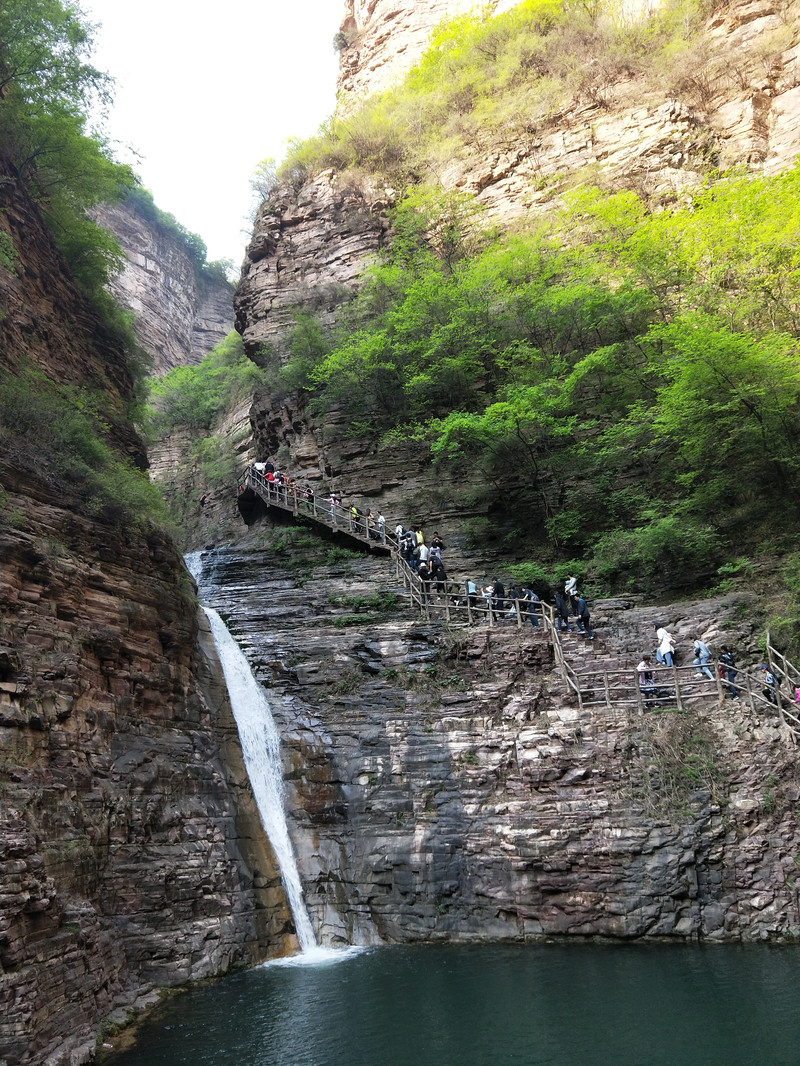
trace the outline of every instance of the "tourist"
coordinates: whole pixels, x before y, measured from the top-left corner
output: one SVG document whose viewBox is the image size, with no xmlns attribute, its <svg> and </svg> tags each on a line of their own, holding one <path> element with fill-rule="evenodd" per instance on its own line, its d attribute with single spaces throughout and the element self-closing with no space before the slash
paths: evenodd
<svg viewBox="0 0 800 1066">
<path fill-rule="evenodd" d="M 427 562 L 420 562 L 418 572 L 421 583 L 422 604 L 428 605 L 430 594 L 430 573 Z"/>
<path fill-rule="evenodd" d="M 760 668 L 761 678 L 763 683 L 762 694 L 770 703 L 777 705 L 777 682 L 775 676 L 767 664 L 762 664 Z"/>
<path fill-rule="evenodd" d="M 380 541 L 385 544 L 386 540 L 385 523 L 385 519 L 381 510 L 379 510 L 377 522 L 378 526 L 378 533 Z"/>
<path fill-rule="evenodd" d="M 446 589 L 447 574 L 440 558 L 434 558 L 429 565 L 430 575 L 435 582 L 435 586 L 437 594 L 442 595 Z"/>
<path fill-rule="evenodd" d="M 407 564 L 412 570 L 416 571 L 418 566 L 418 561 L 416 556 L 415 537 L 412 531 L 405 531 L 403 542 L 403 556 Z"/>
<path fill-rule="evenodd" d="M 572 599 L 575 595 L 577 591 L 577 578 L 570 573 L 565 583 L 564 592 L 568 599 Z"/>
<path fill-rule="evenodd" d="M 669 632 L 664 627 L 656 626 L 656 637 L 658 644 L 656 655 L 657 661 L 671 668 L 674 664 L 674 653 L 675 647 L 673 639 Z"/>
<path fill-rule="evenodd" d="M 652 662 L 650 654 L 645 654 L 637 667 L 639 687 L 646 709 L 650 709 L 654 706 L 658 693 L 655 683 L 652 667 Z"/>
<path fill-rule="evenodd" d="M 566 632 L 571 633 L 569 606 L 567 599 L 559 587 L 555 592 L 555 600 L 556 618 L 559 634 L 562 630 L 562 625 L 566 627 Z"/>
<path fill-rule="evenodd" d="M 436 548 L 440 552 L 444 550 L 445 546 L 438 532 L 439 531 L 434 531 L 433 537 L 431 543 L 431 549 Z"/>
<path fill-rule="evenodd" d="M 512 619 L 517 619 L 519 604 L 522 597 L 521 590 L 515 586 L 511 586 L 508 593 L 509 607 L 507 613 L 508 617 Z"/>
<path fill-rule="evenodd" d="M 536 603 L 540 602 L 540 598 L 533 590 L 529 584 L 524 584 L 522 590 L 523 598 L 528 604 L 528 617 L 532 627 L 536 628 L 540 625 L 536 608 Z"/>
<path fill-rule="evenodd" d="M 485 605 L 484 610 L 486 611 L 487 615 L 491 617 L 492 606 L 494 591 L 493 584 L 487 584 L 482 591 L 482 595 L 485 601 Z"/>
<path fill-rule="evenodd" d="M 583 633 L 588 639 L 593 640 L 594 635 L 590 625 L 590 613 L 587 602 L 583 595 L 576 592 L 577 601 L 576 606 L 577 622 Z"/>
<path fill-rule="evenodd" d="M 694 656 L 693 663 L 697 668 L 696 676 L 701 678 L 705 675 L 710 680 L 714 680 L 713 675 L 707 664 L 711 658 L 711 652 L 707 644 L 697 637 L 693 637 L 693 644 Z"/>
<path fill-rule="evenodd" d="M 502 615 L 505 609 L 505 587 L 496 575 L 493 579 L 492 593 L 493 601 L 493 606 L 498 615 Z"/>
<path fill-rule="evenodd" d="M 580 598 L 576 590 L 568 598 L 570 613 L 575 619 L 577 632 L 580 634 L 584 633 L 583 623 L 580 617 L 578 604 Z"/>
<path fill-rule="evenodd" d="M 735 684 L 735 680 L 737 673 L 734 656 L 727 645 L 722 645 L 719 659 L 721 674 L 726 680 L 729 690 L 725 694 L 725 698 L 730 698 L 734 700 L 739 700 L 738 690 Z"/>
<path fill-rule="evenodd" d="M 467 602 L 470 609 L 475 610 L 477 606 L 478 589 L 476 584 L 473 580 L 469 579 L 466 582 L 466 586 Z"/>
</svg>

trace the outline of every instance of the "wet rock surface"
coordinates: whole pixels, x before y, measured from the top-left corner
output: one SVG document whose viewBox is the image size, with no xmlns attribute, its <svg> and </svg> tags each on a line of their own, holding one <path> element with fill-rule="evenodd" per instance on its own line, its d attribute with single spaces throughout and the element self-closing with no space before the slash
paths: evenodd
<svg viewBox="0 0 800 1066">
<path fill-rule="evenodd" d="M 638 715 L 627 710 L 582 711 L 567 698 L 545 634 L 508 627 L 449 630 L 405 613 L 360 622 L 351 600 L 395 591 L 391 564 L 364 557 L 330 566 L 276 552 L 206 552 L 201 595 L 223 614 L 265 686 L 282 736 L 292 829 L 311 915 L 323 939 L 348 941 L 513 938 L 549 935 L 651 936 L 759 939 L 797 932 L 799 923 L 794 857 L 799 849 L 797 753 L 776 721 L 706 700 L 687 714 Z M 611 601 L 597 612 L 599 637 L 594 649 L 575 646 L 571 656 L 640 654 L 654 611 Z M 726 617 L 725 605 L 710 603 L 673 608 L 671 622 L 679 632 L 715 615 Z"/>
</svg>

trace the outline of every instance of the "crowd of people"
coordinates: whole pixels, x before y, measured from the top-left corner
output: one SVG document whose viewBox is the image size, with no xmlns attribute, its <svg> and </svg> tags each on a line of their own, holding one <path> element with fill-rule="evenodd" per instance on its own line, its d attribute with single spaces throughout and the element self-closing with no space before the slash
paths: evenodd
<svg viewBox="0 0 800 1066">
<path fill-rule="evenodd" d="M 467 606 L 472 614 L 521 623 L 525 618 L 534 629 L 540 625 L 536 607 L 541 598 L 528 583 L 512 584 L 507 591 L 498 575 L 482 586 L 471 578 L 465 580 L 455 595 L 443 561 L 445 545 L 438 531 L 434 531 L 430 544 L 426 543 L 423 530 L 414 522 L 407 527 L 398 522 L 394 530 L 399 556 L 419 579 L 423 604 L 431 603 L 434 593 L 442 603 L 447 597 L 454 606 Z M 251 470 L 257 480 L 261 480 L 280 502 L 303 500 L 326 513 L 333 526 L 342 518 L 352 533 L 386 544 L 386 521 L 381 511 L 361 510 L 355 503 L 346 508 L 335 491 L 323 497 L 316 496 L 308 483 L 301 484 L 267 462 L 253 462 Z M 579 590 L 576 575 L 569 574 L 562 587 L 560 583 L 551 589 L 558 632 L 572 633 L 574 623 L 576 635 L 594 640 L 590 611 L 586 598 Z M 667 692 L 660 683 L 650 654 L 644 654 L 637 667 L 639 687 L 645 706 L 650 707 L 667 697 Z M 717 675 L 724 686 L 724 698 L 736 701 L 740 699 L 736 679 L 738 671 L 733 651 L 723 643 L 716 660 Z M 692 661 L 698 679 L 716 682 L 711 667 L 713 656 L 711 648 L 696 634 L 692 639 Z M 671 667 L 676 665 L 675 639 L 665 627 L 656 625 L 655 655 L 658 666 Z M 780 680 L 768 664 L 762 664 L 759 671 L 764 699 L 776 706 Z M 793 702 L 800 705 L 800 686 L 794 691 Z"/>
<path fill-rule="evenodd" d="M 645 654 L 637 666 L 639 686 L 646 707 L 651 707 L 667 697 L 668 693 L 659 683 L 651 655 Z M 738 671 L 734 653 L 727 644 L 721 644 L 716 661 L 716 673 L 723 687 L 723 697 L 737 702 L 740 698 L 736 679 Z M 696 668 L 695 675 L 698 680 L 717 681 L 711 667 L 713 656 L 711 647 L 695 634 L 692 638 L 692 665 Z M 659 665 L 670 668 L 676 665 L 676 645 L 673 637 L 664 626 L 656 626 L 656 660 Z M 758 670 L 762 697 L 773 705 L 778 705 L 778 695 L 781 679 L 768 664 L 762 663 Z M 800 705 L 800 687 L 796 687 L 792 699 L 794 703 Z"/>
</svg>

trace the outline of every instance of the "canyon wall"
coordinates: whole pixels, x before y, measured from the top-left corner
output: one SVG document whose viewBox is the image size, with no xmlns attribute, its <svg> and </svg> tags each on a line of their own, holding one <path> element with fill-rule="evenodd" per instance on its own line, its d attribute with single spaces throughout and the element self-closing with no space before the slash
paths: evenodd
<svg viewBox="0 0 800 1066">
<path fill-rule="evenodd" d="M 0 868 L 0 1063 L 81 1063 L 91 1056 L 101 1023 L 122 1021 L 163 987 L 211 976 L 287 950 L 295 943 L 276 865 L 254 810 L 218 663 L 196 606 L 194 586 L 171 540 L 142 515 L 131 517 L 82 494 L 38 439 L 3 429 L 0 468 Z M 38 214 L 9 166 L 0 189 L 0 222 L 6 255 L 0 273 L 0 340 L 6 417 L 19 417 L 4 386 L 31 367 L 102 402 L 110 445 L 140 468 L 147 466 L 143 445 L 125 417 L 133 386 L 120 343 L 79 293 Z M 30 395 L 31 419 L 36 405 L 35 380 Z"/>
<path fill-rule="evenodd" d="M 363 556 L 327 558 L 326 548 L 288 535 L 273 549 L 205 553 L 202 593 L 222 611 L 266 688 L 283 741 L 290 812 L 307 902 L 318 930 L 335 942 L 520 939 L 554 935 L 764 940 L 800 934 L 800 899 L 795 866 L 800 830 L 795 813 L 800 791 L 798 748 L 776 717 L 741 704 L 700 697 L 686 714 L 667 709 L 641 716 L 635 709 L 576 706 L 554 665 L 552 645 L 541 628 L 446 629 L 403 610 L 370 619 L 369 597 L 397 592 L 392 560 Z M 655 608 L 624 600 L 600 602 L 593 612 L 595 643 L 565 637 L 565 654 L 577 671 L 597 669 L 612 660 L 636 686 L 635 665 L 652 640 L 654 620 L 666 619 L 683 648 L 695 630 L 716 644 L 726 639 L 750 660 L 762 654 L 748 616 L 748 595 L 739 595 Z M 481 578 L 489 562 L 463 550 L 457 523 L 442 525 L 449 571 Z"/>
<path fill-rule="evenodd" d="M 176 366 L 196 364 L 233 329 L 232 286 L 222 277 L 198 270 L 191 256 L 176 234 L 147 218 L 132 204 L 101 205 L 93 211 L 93 217 L 117 238 L 125 256 L 125 265 L 110 287 L 114 296 L 134 313 L 134 328 L 140 343 L 153 360 L 153 373 L 160 376 Z"/>
<path fill-rule="evenodd" d="M 543 120 L 482 133 L 439 169 L 436 178 L 445 188 L 471 191 L 501 225 L 512 224 L 556 207 L 561 193 L 582 179 L 608 189 L 628 188 L 667 204 L 702 182 L 711 168 L 741 165 L 770 175 L 792 164 L 800 148 L 800 89 L 796 3 L 777 9 L 766 0 L 742 0 L 721 8 L 710 18 L 693 54 L 687 57 L 685 76 L 672 78 L 673 92 L 649 79 L 617 76 L 595 85 Z M 399 191 L 375 176 L 327 170 L 304 182 L 282 185 L 259 209 L 235 299 L 236 328 L 242 335 L 248 356 L 263 364 L 286 360 L 288 338 L 297 312 L 312 312 L 325 328 L 335 324 L 338 311 L 358 290 L 359 278 L 385 245 L 389 228 L 387 213 Z M 357 43 L 342 51 L 340 89 L 343 108 L 396 79 L 416 61 L 433 22 L 459 8 L 458 3 L 411 4 L 399 2 L 348 3 L 342 30 Z M 358 446 L 340 436 L 336 412 L 327 415 L 324 429 L 306 416 L 303 396 L 283 397 L 267 390 L 254 400 L 255 451 L 268 455 L 278 442 L 290 448 L 283 464 L 313 477 L 357 462 Z"/>
<path fill-rule="evenodd" d="M 744 0 L 721 9 L 709 22 L 699 44 L 694 78 L 686 77 L 675 96 L 643 79 L 617 78 L 531 126 L 485 133 L 438 172 L 443 187 L 470 190 L 500 223 L 506 223 L 550 208 L 561 192 L 581 177 L 608 188 L 627 188 L 669 200 L 687 187 L 699 185 L 712 166 L 744 166 L 772 174 L 792 165 L 800 148 L 800 84 L 795 4 L 778 11 L 766 0 Z M 324 325 L 335 321 L 335 308 L 357 284 L 358 277 L 384 243 L 388 228 L 384 213 L 398 192 L 377 178 L 328 170 L 300 186 L 282 185 L 259 210 L 235 300 L 237 326 L 251 355 L 264 343 L 280 345 L 291 322 L 292 309 L 321 310 Z M 413 25 L 416 44 L 403 52 L 398 70 L 406 70 L 418 55 L 431 23 L 458 4 L 350 4 L 344 26 L 354 19 L 360 33 L 382 43 L 372 45 L 362 73 L 363 93 L 380 91 L 397 40 L 397 23 Z M 351 91 L 344 73 L 341 88 L 346 97 Z"/>
<path fill-rule="evenodd" d="M 565 699 L 541 636 L 443 634 L 418 622 L 339 622 L 336 605 L 394 587 L 377 562 L 330 563 L 309 559 L 218 552 L 208 556 L 208 595 L 221 606 L 266 686 L 284 737 L 300 860 L 312 913 L 328 935 L 346 940 L 514 937 L 551 934 L 765 939 L 798 934 L 800 915 L 793 856 L 797 851 L 798 755 L 777 721 L 705 701 L 688 722 L 669 716 L 588 715 Z M 713 167 L 739 165 L 770 174 L 792 165 L 800 145 L 796 8 L 748 0 L 723 7 L 709 19 L 685 78 L 673 80 L 674 92 L 646 77 L 602 79 L 544 121 L 479 135 L 441 168 L 437 176 L 445 188 L 471 190 L 502 225 L 557 206 L 561 192 L 583 179 L 607 189 L 630 188 L 665 206 L 701 183 Z M 373 177 L 325 172 L 280 188 L 260 210 L 236 299 L 237 325 L 254 360 L 285 360 L 294 313 L 311 310 L 329 327 L 388 237 L 387 212 L 399 191 Z M 251 414 L 258 448 L 304 479 L 332 486 L 348 500 L 381 506 L 391 523 L 424 517 L 426 531 L 438 525 L 450 545 L 466 515 L 444 500 L 424 448 L 385 448 L 354 438 L 335 409 L 322 420 L 309 414 L 303 398 L 266 390 L 255 399 Z M 349 3 L 344 19 L 340 115 L 347 116 L 362 95 L 386 87 L 418 56 L 421 39 L 400 28 L 430 18 L 436 5 Z M 599 623 L 630 670 L 650 644 L 658 611 L 631 604 L 600 607 Z M 737 641 L 758 656 L 757 635 L 737 622 L 753 604 L 711 602 L 667 608 L 683 625 Z M 464 551 L 472 576 L 490 573 L 491 559 Z M 691 750 L 694 742 L 711 760 L 699 774 Z M 397 66 L 387 57 L 400 40 L 409 41 Z"/>
<path fill-rule="evenodd" d="M 340 27 L 340 66 L 337 84 L 337 113 L 344 115 L 353 110 L 364 97 L 383 90 L 397 83 L 418 60 L 427 46 L 431 33 L 443 20 L 474 10 L 476 6 L 471 0 L 345 0 L 345 11 Z M 498 13 L 513 6 L 517 0 L 492 0 L 482 7 Z"/>
</svg>

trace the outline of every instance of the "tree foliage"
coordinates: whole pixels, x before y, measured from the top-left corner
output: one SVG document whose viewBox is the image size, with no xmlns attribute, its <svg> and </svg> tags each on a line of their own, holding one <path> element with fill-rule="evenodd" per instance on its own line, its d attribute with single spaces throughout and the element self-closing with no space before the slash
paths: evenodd
<svg viewBox="0 0 800 1066">
<path fill-rule="evenodd" d="M 118 455 L 110 442 L 111 428 L 105 419 L 106 397 L 78 388 L 59 384 L 31 367 L 25 367 L 17 375 L 0 370 L 0 443 L 5 451 L 16 453 L 61 490 L 65 486 L 82 500 L 85 510 L 99 519 L 112 522 L 125 522 L 140 526 L 166 523 L 166 512 L 157 491 L 150 483 L 146 474 Z"/>
<path fill-rule="evenodd" d="M 467 489 L 479 482 L 485 503 L 526 517 L 527 528 L 562 553 L 595 552 L 597 572 L 609 578 L 621 571 L 644 580 L 662 563 L 678 571 L 714 570 L 730 544 L 774 535 L 776 513 L 787 530 L 800 511 L 800 367 L 795 316 L 800 167 L 773 178 L 718 176 L 683 207 L 654 214 L 634 193 L 604 194 L 589 188 L 572 195 L 559 216 L 502 236 L 484 227 L 480 210 L 463 195 L 416 187 L 394 212 L 392 242 L 346 313 L 339 334 L 318 337 L 312 357 L 290 359 L 282 374 L 309 390 L 318 409 L 344 408 L 353 433 L 429 440 L 433 456 Z"/>
<path fill-rule="evenodd" d="M 153 406 L 151 413 L 153 429 L 163 437 L 178 428 L 200 431 L 211 429 L 220 414 L 229 410 L 238 402 L 251 393 L 262 378 L 262 373 L 244 354 L 239 334 L 231 333 L 195 366 L 178 366 L 160 378 L 151 378 L 150 385 Z"/>
<path fill-rule="evenodd" d="M 88 208 L 102 202 L 115 200 L 136 182 L 131 169 L 114 162 L 106 138 L 90 130 L 87 116 L 92 108 L 109 102 L 111 84 L 108 77 L 91 64 L 92 28 L 84 20 L 78 5 L 60 0 L 4 0 L 0 7 L 0 133 L 7 180 L 21 180 L 40 207 L 79 284 L 106 310 L 103 287 L 122 262 L 119 246 L 104 230 L 85 215 Z"/>
</svg>

